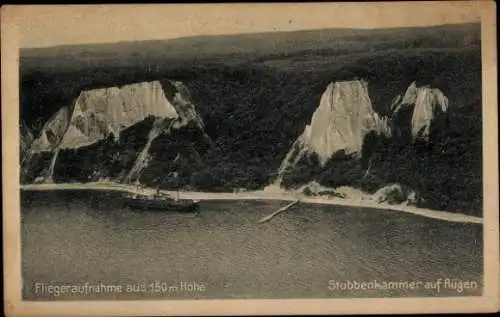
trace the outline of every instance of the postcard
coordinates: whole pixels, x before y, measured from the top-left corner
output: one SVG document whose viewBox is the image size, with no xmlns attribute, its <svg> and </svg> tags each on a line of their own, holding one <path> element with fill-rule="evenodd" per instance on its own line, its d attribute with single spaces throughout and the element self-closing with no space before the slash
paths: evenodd
<svg viewBox="0 0 500 317">
<path fill-rule="evenodd" d="M 493 2 L 486 1 L 250 4 L 192 4 L 17 6 L 2 6 L 2 119 L 5 303 L 9 316 L 180 315 L 233 315 L 491 312 L 499 310 L 498 156 L 496 22 Z"/>
</svg>

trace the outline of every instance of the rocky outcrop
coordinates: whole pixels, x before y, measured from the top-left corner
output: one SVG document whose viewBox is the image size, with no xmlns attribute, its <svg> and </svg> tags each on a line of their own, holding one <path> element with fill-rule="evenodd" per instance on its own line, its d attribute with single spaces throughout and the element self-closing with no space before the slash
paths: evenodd
<svg viewBox="0 0 500 317">
<path fill-rule="evenodd" d="M 113 142 L 118 143 L 122 132 L 149 118 L 153 118 L 146 141 L 137 155 L 135 161 L 125 179 L 127 182 L 139 177 L 141 172 L 147 165 L 149 148 L 154 140 L 160 135 L 164 134 L 168 135 L 174 130 L 187 126 L 203 131 L 204 127 L 203 121 L 197 112 L 186 87 L 181 82 L 159 81 L 152 81 L 132 84 L 119 87 L 102 88 L 82 91 L 72 107 L 65 107 L 61 109 L 46 123 L 37 139 L 31 148 L 32 152 L 51 152 L 52 156 L 45 179 L 50 182 L 53 176 L 58 157 L 61 151 L 83 153 L 79 149 L 102 147 L 100 143 Z M 209 137 L 202 133 L 207 142 L 211 142 Z M 126 147 L 128 140 L 119 143 Z"/>
<path fill-rule="evenodd" d="M 321 166 L 324 166 L 331 157 L 338 153 L 346 155 L 360 155 L 366 135 L 373 132 L 378 135 L 389 135 L 390 131 L 387 124 L 387 119 L 381 117 L 373 110 L 368 91 L 367 82 L 355 80 L 351 81 L 332 82 L 323 93 L 318 107 L 312 117 L 310 124 L 305 127 L 304 131 L 294 143 L 284 159 L 278 172 L 278 183 L 286 172 L 293 168 L 304 156 L 315 154 Z"/>
<path fill-rule="evenodd" d="M 411 139 L 412 141 L 419 140 L 428 141 L 431 131 L 431 127 L 437 122 L 444 118 L 449 108 L 449 103 L 448 99 L 441 90 L 427 86 L 418 87 L 414 81 L 407 89 L 403 96 L 398 95 L 393 102 L 392 107 L 392 123 L 393 134 L 397 137 Z"/>
<path fill-rule="evenodd" d="M 72 107 L 63 107 L 58 111 L 46 122 L 41 131 L 39 135 L 33 142 L 31 148 L 31 152 L 35 153 L 44 152 L 50 152 L 54 150 L 58 147 L 65 134 L 71 120 L 72 116 Z"/>
<path fill-rule="evenodd" d="M 297 192 L 302 193 L 307 196 L 319 196 L 331 198 L 345 198 L 345 194 L 337 192 L 335 189 L 323 186 L 316 181 L 312 181 L 302 186 L 297 189 Z"/>
<path fill-rule="evenodd" d="M 204 123 L 202 119 L 196 110 L 196 108 L 192 100 L 191 95 L 188 89 L 182 82 L 178 81 L 173 81 L 169 84 L 173 85 L 174 91 L 170 99 L 176 110 L 179 119 L 174 124 L 173 128 L 178 128 L 191 123 L 202 132 L 204 129 Z"/>
<path fill-rule="evenodd" d="M 33 141 L 33 135 L 28 127 L 25 123 L 25 122 L 21 120 L 19 125 L 20 129 L 20 154 L 21 164 L 29 155 L 31 145 Z"/>
<path fill-rule="evenodd" d="M 418 195 L 416 191 L 406 186 L 398 184 L 389 184 L 379 189 L 374 193 L 373 197 L 376 202 L 382 203 L 393 204 L 397 204 L 416 205 L 419 201 Z"/>
<path fill-rule="evenodd" d="M 335 188 L 331 188 L 320 185 L 317 181 L 313 181 L 297 189 L 298 192 L 308 196 L 320 196 L 324 198 L 335 199 L 345 199 L 354 202 L 373 202 L 394 205 L 417 205 L 421 200 L 421 199 L 416 191 L 407 186 L 395 183 L 389 184 L 382 187 L 372 194 L 363 191 L 349 186 L 342 186 Z"/>
</svg>

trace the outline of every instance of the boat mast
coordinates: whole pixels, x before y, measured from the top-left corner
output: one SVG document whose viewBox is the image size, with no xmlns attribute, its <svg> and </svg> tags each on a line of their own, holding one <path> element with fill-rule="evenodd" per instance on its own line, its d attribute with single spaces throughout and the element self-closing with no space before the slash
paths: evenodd
<svg viewBox="0 0 500 317">
<path fill-rule="evenodd" d="M 177 172 L 170 172 L 168 175 L 170 176 L 171 175 L 175 178 L 177 182 L 176 195 L 176 200 L 179 200 L 180 198 L 180 183 L 179 179 L 178 174 Z"/>
<path fill-rule="evenodd" d="M 174 173 L 174 174 L 177 180 L 177 200 L 179 200 L 180 183 L 179 178 L 177 172 Z"/>
</svg>

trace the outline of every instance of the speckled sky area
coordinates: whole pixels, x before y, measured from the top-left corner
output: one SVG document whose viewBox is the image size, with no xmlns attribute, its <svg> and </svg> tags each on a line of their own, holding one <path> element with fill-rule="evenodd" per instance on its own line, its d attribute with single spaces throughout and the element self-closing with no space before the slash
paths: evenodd
<svg viewBox="0 0 500 317">
<path fill-rule="evenodd" d="M 479 21 L 477 3 L 465 2 L 444 2 L 378 3 L 330 3 L 308 4 L 204 4 L 129 5 L 61 6 L 23 6 L 10 8 L 19 26 L 20 46 L 26 48 L 78 44 L 177 38 L 186 36 L 249 33 L 345 27 L 356 28 L 383 28 L 407 26 L 425 26 Z"/>
</svg>

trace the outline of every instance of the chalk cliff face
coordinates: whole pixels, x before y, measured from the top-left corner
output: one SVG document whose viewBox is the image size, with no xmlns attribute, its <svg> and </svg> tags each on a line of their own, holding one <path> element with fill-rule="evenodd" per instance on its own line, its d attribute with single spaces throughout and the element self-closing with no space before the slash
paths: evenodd
<svg viewBox="0 0 500 317">
<path fill-rule="evenodd" d="M 30 150 L 34 153 L 43 152 L 49 152 L 54 150 L 60 143 L 63 138 L 71 120 L 72 114 L 72 107 L 63 107 L 52 116 L 45 124 L 42 129 L 39 136 L 33 142 Z"/>
<path fill-rule="evenodd" d="M 431 88 L 427 86 L 418 87 L 414 81 L 407 89 L 403 96 L 399 95 L 395 98 L 392 106 L 393 114 L 393 129 L 396 135 L 403 137 L 405 133 L 410 135 L 412 140 L 423 140 L 428 141 L 432 125 L 439 120 L 444 119 L 449 107 L 449 102 L 447 97 L 438 88 Z"/>
<path fill-rule="evenodd" d="M 305 156 L 315 154 L 321 166 L 325 165 L 331 157 L 340 152 L 346 155 L 360 156 L 365 136 L 372 132 L 381 135 L 390 135 L 386 118 L 382 118 L 373 110 L 366 83 L 365 81 L 354 80 L 350 81 L 333 82 L 329 84 L 326 90 L 321 96 L 320 103 L 313 115 L 310 124 L 305 127 L 304 132 L 300 135 L 283 161 L 280 167 L 278 181 L 286 171 L 292 168 Z"/>
<path fill-rule="evenodd" d="M 73 162 L 86 156 L 90 157 L 95 156 L 95 152 L 111 154 L 115 150 L 114 156 L 120 156 L 125 148 L 130 148 L 126 151 L 131 156 L 135 156 L 134 161 L 126 175 L 125 181 L 129 182 L 138 178 L 150 159 L 149 150 L 152 143 L 159 135 L 170 135 L 172 131 L 188 126 L 198 129 L 206 140 L 210 142 L 210 138 L 203 132 L 204 124 L 197 112 L 186 87 L 181 82 L 159 81 L 152 81 L 133 84 L 120 87 L 105 88 L 82 91 L 72 107 L 65 107 L 61 109 L 46 123 L 37 139 L 31 148 L 32 153 L 50 152 L 52 156 L 47 172 L 43 176 L 47 182 L 52 181 L 54 171 L 58 169 L 58 158 L 61 154 L 64 158 L 62 165 L 69 161 Z M 130 129 L 136 129 L 136 139 L 139 134 L 143 141 L 135 141 L 131 139 Z M 120 140 L 121 136 L 126 131 L 126 139 Z M 112 149 L 110 142 L 117 145 Z M 151 123 L 142 124 L 146 119 Z M 94 167 L 101 170 L 104 166 Z M 117 147 L 122 147 L 120 152 Z"/>
<path fill-rule="evenodd" d="M 150 116 L 173 119 L 178 117 L 176 110 L 165 97 L 161 84 L 157 81 L 127 85 L 122 87 L 114 87 L 82 91 L 72 107 L 64 107 L 51 119 L 47 123 L 42 130 L 40 136 L 35 142 L 33 151 L 50 151 L 57 147 L 61 149 L 80 148 L 97 142 L 111 135 L 118 138 L 119 132 Z"/>
<path fill-rule="evenodd" d="M 319 105 L 303 132 L 296 140 L 282 162 L 274 185 L 290 188 L 297 188 L 301 185 L 316 181 L 320 184 L 333 187 L 359 185 L 368 188 L 372 191 L 379 190 L 376 194 L 383 198 L 401 202 L 419 194 L 410 187 L 418 187 L 418 184 L 408 184 L 408 190 L 386 185 L 399 179 L 400 175 L 395 177 L 386 169 L 405 170 L 407 164 L 401 158 L 410 151 L 425 151 L 428 156 L 432 147 L 409 146 L 415 141 L 437 141 L 432 144 L 440 144 L 439 133 L 446 130 L 447 114 L 449 106 L 448 99 L 441 90 L 427 86 L 419 86 L 414 82 L 408 87 L 405 93 L 393 99 L 390 117 L 381 117 L 373 110 L 366 82 L 357 80 L 331 83 L 323 94 Z M 392 166 L 386 162 L 395 162 Z"/>
</svg>

